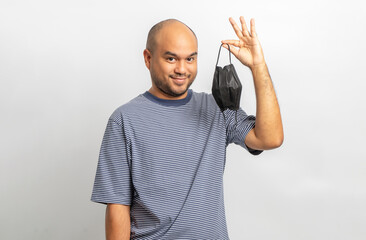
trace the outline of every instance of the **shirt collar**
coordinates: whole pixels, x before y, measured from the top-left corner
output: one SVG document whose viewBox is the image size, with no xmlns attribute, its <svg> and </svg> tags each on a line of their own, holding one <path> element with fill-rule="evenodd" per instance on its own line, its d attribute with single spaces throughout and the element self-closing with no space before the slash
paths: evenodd
<svg viewBox="0 0 366 240">
<path fill-rule="evenodd" d="M 159 104 L 167 106 L 179 106 L 188 103 L 192 96 L 192 90 L 188 89 L 186 98 L 174 100 L 166 99 L 159 98 L 154 95 L 148 91 L 147 91 L 142 95 L 144 96 L 150 100 Z"/>
</svg>

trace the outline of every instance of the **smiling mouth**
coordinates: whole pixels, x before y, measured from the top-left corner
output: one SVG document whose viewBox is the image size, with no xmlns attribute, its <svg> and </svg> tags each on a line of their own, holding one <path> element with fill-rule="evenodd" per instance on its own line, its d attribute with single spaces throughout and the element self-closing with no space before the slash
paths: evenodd
<svg viewBox="0 0 366 240">
<path fill-rule="evenodd" d="M 180 85 L 186 84 L 185 83 L 187 78 L 177 78 L 171 77 L 175 83 L 175 84 Z"/>
</svg>

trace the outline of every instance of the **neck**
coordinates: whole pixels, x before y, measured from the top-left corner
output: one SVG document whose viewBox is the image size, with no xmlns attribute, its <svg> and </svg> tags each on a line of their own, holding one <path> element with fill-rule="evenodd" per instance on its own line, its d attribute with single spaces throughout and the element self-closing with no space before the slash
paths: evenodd
<svg viewBox="0 0 366 240">
<path fill-rule="evenodd" d="M 165 93 L 161 91 L 153 86 L 148 90 L 148 91 L 155 96 L 162 99 L 171 100 L 176 100 L 183 99 L 187 97 L 188 89 L 187 90 L 185 93 L 179 96 L 172 96 Z"/>
</svg>

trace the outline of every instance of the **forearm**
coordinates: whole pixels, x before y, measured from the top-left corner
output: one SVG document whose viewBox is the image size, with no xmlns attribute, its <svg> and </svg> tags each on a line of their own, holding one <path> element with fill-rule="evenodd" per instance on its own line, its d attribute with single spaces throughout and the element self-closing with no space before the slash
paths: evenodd
<svg viewBox="0 0 366 240">
<path fill-rule="evenodd" d="M 284 136 L 282 123 L 279 105 L 277 99 L 270 75 L 266 63 L 251 68 L 255 88 L 256 98 L 256 106 L 257 104 L 256 113 L 255 134 L 258 139 L 268 148 L 274 148 L 279 146 L 282 144 Z"/>
<path fill-rule="evenodd" d="M 108 204 L 106 211 L 105 225 L 106 229 L 106 239 L 109 240 L 129 240 L 130 238 L 130 206 L 117 204 Z"/>
</svg>

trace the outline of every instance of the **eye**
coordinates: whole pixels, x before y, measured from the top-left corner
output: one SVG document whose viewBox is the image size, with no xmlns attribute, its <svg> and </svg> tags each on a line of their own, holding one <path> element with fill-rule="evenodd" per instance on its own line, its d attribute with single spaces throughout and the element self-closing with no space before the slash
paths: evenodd
<svg viewBox="0 0 366 240">
<path fill-rule="evenodd" d="M 194 60 L 194 58 L 192 57 L 190 57 L 188 58 L 187 59 L 188 62 L 193 62 Z"/>
<path fill-rule="evenodd" d="M 168 56 L 167 61 L 172 62 L 175 60 L 173 57 L 169 57 Z"/>
</svg>

